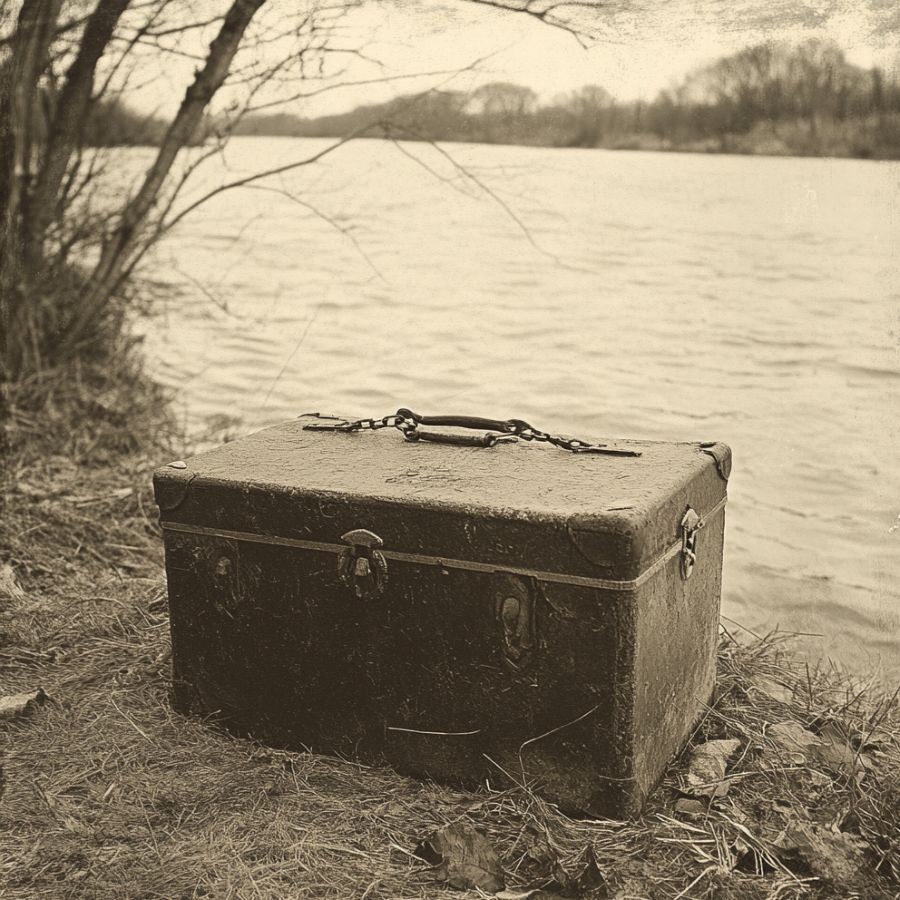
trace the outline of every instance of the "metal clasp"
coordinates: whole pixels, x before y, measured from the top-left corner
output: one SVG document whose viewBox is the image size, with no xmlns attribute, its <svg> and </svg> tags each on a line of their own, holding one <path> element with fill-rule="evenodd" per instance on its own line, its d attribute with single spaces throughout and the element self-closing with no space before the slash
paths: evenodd
<svg viewBox="0 0 900 900">
<path fill-rule="evenodd" d="M 321 421 L 310 423 L 303 426 L 303 431 L 352 431 L 351 424 L 348 420 L 339 417 L 331 416 L 326 416 L 317 414 L 307 414 L 317 416 Z"/>
<path fill-rule="evenodd" d="M 356 529 L 341 535 L 341 540 L 350 545 L 340 553 L 338 561 L 338 571 L 340 579 L 347 585 L 352 587 L 357 598 L 362 599 L 371 599 L 379 596 L 383 593 L 388 574 L 387 560 L 379 550 L 384 544 L 383 540 L 376 534 L 365 529 Z"/>
<path fill-rule="evenodd" d="M 536 646 L 534 604 L 532 594 L 527 585 L 518 577 L 509 575 L 500 582 L 495 599 L 495 613 L 499 627 L 503 659 L 507 666 L 514 670 L 524 670 L 529 666 L 533 658 Z"/>
<path fill-rule="evenodd" d="M 720 477 L 727 483 L 732 469 L 732 458 L 731 449 L 726 445 L 720 442 L 702 442 L 699 446 L 700 451 L 710 456 L 714 459 Z"/>
<path fill-rule="evenodd" d="M 686 512 L 681 522 L 682 536 L 681 561 L 681 572 L 684 580 L 690 579 L 696 560 L 696 545 L 697 533 L 705 524 L 695 510 L 689 507 Z"/>
</svg>

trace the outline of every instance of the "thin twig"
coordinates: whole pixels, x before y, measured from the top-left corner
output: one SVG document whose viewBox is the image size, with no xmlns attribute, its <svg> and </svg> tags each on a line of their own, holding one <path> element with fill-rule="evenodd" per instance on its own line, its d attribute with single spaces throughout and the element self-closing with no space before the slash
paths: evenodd
<svg viewBox="0 0 900 900">
<path fill-rule="evenodd" d="M 144 738 L 151 743 L 155 743 L 152 738 L 137 725 L 116 703 L 114 699 L 110 696 L 110 701 L 113 706 L 128 723 Z"/>
</svg>

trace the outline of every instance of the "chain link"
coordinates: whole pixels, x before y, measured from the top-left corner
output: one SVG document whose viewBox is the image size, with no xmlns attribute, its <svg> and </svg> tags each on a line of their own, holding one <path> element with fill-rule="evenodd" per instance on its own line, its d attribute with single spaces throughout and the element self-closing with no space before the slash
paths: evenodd
<svg viewBox="0 0 900 900">
<path fill-rule="evenodd" d="M 353 432 L 363 430 L 378 430 L 385 427 L 399 427 L 404 417 L 397 415 L 384 416 L 380 419 L 371 418 L 364 418 L 349 422 L 342 422 L 333 426 L 331 430 L 346 432 Z"/>
<path fill-rule="evenodd" d="M 616 448 L 601 444 L 593 444 L 577 438 L 569 438 L 562 435 L 555 435 L 535 428 L 522 420 L 509 420 L 507 424 L 511 426 L 510 433 L 526 441 L 545 442 L 564 450 L 576 453 L 602 453 L 612 455 L 640 456 L 640 452 Z"/>
<path fill-rule="evenodd" d="M 502 435 L 515 437 L 526 441 L 543 442 L 573 453 L 595 453 L 620 456 L 641 456 L 639 451 L 607 446 L 603 444 L 592 444 L 581 439 L 552 434 L 533 427 L 522 419 L 510 419 L 491 423 Z M 319 426 L 317 428 L 344 432 L 373 431 L 388 427 L 393 427 L 399 430 L 407 441 L 414 441 L 418 439 L 417 426 L 426 418 L 406 409 L 400 409 L 395 414 L 385 416 L 379 419 L 371 417 L 358 419 L 353 421 L 341 421 L 333 425 Z M 492 445 L 501 435 L 493 435 L 494 441 L 487 440 L 486 446 Z"/>
</svg>

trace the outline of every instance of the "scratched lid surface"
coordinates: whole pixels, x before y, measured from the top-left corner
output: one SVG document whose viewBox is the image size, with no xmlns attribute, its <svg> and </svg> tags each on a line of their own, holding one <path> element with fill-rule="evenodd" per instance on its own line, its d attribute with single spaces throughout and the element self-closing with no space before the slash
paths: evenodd
<svg viewBox="0 0 900 900">
<path fill-rule="evenodd" d="M 688 442 L 607 441 L 642 454 L 635 457 L 572 453 L 550 445 L 520 440 L 487 448 L 405 440 L 395 428 L 348 433 L 304 428 L 323 420 L 304 415 L 187 459 L 182 466 L 162 466 L 153 477 L 162 520 L 257 533 L 334 540 L 350 528 L 370 527 L 399 550 L 484 558 L 496 561 L 522 559 L 596 574 L 598 569 L 631 578 L 675 540 L 684 511 L 691 506 L 702 515 L 721 501 L 725 493 L 722 458 L 730 465 L 730 451 L 721 443 L 711 450 Z"/>
</svg>

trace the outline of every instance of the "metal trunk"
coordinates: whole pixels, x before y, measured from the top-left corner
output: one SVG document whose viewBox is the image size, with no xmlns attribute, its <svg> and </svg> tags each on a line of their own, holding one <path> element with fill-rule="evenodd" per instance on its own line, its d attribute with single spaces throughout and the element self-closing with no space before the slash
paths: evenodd
<svg viewBox="0 0 900 900">
<path fill-rule="evenodd" d="M 725 490 L 731 454 L 723 444 L 622 442 L 636 457 L 573 453 L 520 441 L 487 448 L 405 441 L 394 429 L 353 433 L 304 429 L 318 420 L 309 415 L 156 471 L 154 482 L 165 538 L 172 634 L 175 707 L 184 712 L 217 716 L 233 730 L 273 744 L 390 763 L 401 772 L 467 785 L 524 781 L 568 811 L 618 817 L 635 814 L 702 712 L 713 690 L 721 579 Z"/>
</svg>

